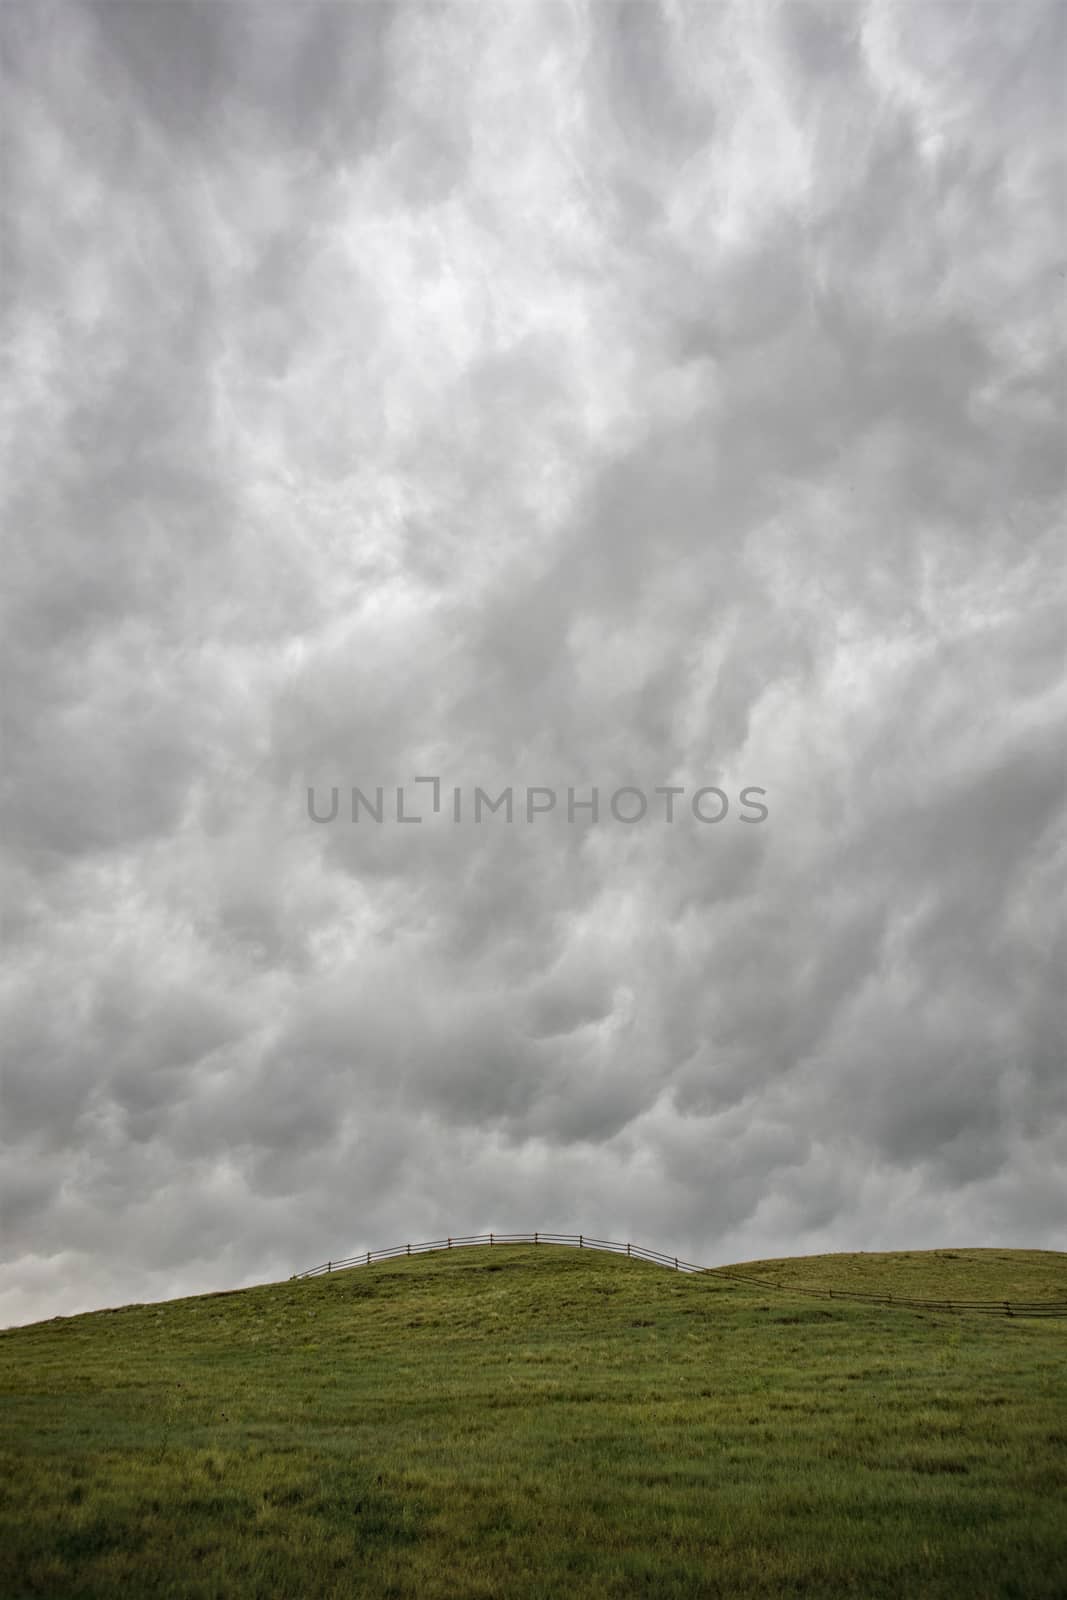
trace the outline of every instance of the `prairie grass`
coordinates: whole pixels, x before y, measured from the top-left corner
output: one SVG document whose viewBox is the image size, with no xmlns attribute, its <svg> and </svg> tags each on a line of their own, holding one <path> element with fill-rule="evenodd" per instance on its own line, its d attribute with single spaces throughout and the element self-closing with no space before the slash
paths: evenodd
<svg viewBox="0 0 1067 1600">
<path fill-rule="evenodd" d="M 1065 1297 L 1067 1254 L 969 1250 L 756 1263 L 785 1287 L 773 1293 L 586 1251 L 528 1246 L 469 1249 L 386 1262 L 316 1279 L 73 1317 L 0 1333 L 0 1595 L 7 1599 L 379 1597 L 416 1600 L 584 1600 L 588 1597 L 898 1597 L 902 1600 L 1063 1600 L 1067 1593 L 1067 1322 L 968 1318 L 803 1299 L 788 1288 L 813 1283 L 955 1298 Z"/>
</svg>

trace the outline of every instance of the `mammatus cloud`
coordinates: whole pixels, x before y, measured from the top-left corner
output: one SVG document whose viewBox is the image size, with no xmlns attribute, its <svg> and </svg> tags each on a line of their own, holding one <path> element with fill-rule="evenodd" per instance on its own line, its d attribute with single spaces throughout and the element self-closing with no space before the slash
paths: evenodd
<svg viewBox="0 0 1067 1600">
<path fill-rule="evenodd" d="M 646 1240 L 710 1262 L 774 1253 L 963 1242 L 1062 1246 L 1067 1139 L 1064 1057 L 1063 478 L 1064 10 L 1057 6 L 537 3 L 524 7 L 13 2 L 0 11 L 4 69 L 3 275 L 5 504 L 2 1214 L 5 1322 L 283 1275 L 327 1254 L 466 1229 L 567 1228 Z M 393 790 L 431 773 L 451 787 L 611 794 L 622 786 L 766 790 L 765 823 L 641 820 L 543 818 L 311 823 L 307 786 Z"/>
</svg>

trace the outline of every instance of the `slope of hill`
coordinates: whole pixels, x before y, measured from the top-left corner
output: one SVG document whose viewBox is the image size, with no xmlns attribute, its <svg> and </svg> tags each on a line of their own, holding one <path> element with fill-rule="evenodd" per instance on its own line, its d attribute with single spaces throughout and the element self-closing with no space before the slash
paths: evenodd
<svg viewBox="0 0 1067 1600">
<path fill-rule="evenodd" d="M 715 1596 L 1000 1597 L 1059 1600 L 1067 1593 L 1067 1324 L 1055 1321 L 962 1318 L 803 1298 L 788 1285 L 874 1283 L 904 1295 L 1067 1296 L 1067 1254 L 969 1250 L 751 1263 L 741 1270 L 783 1282 L 776 1292 L 591 1252 L 530 1246 L 470 1249 L 385 1262 L 315 1279 L 69 1318 L 0 1333 L 0 1592 L 8 1600 L 36 1597 L 390 1597 L 446 1600 Z"/>
<path fill-rule="evenodd" d="M 963 1248 L 913 1252 L 868 1252 L 774 1259 L 739 1264 L 731 1270 L 780 1283 L 784 1287 L 823 1288 L 876 1295 L 887 1292 L 902 1298 L 944 1299 L 954 1301 L 983 1300 L 1064 1302 L 1067 1298 L 1067 1253 L 986 1248 Z"/>
</svg>

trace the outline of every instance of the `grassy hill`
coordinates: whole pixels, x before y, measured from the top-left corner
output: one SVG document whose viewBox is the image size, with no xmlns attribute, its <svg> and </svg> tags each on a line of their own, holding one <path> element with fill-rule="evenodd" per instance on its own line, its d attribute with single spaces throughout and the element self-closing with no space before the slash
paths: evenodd
<svg viewBox="0 0 1067 1600">
<path fill-rule="evenodd" d="M 796 1290 L 816 1284 L 947 1298 L 1067 1297 L 1067 1254 L 994 1250 L 824 1257 L 748 1264 L 743 1270 L 784 1284 L 773 1292 L 586 1251 L 526 1246 L 469 1249 L 385 1262 L 316 1279 L 73 1317 L 0 1333 L 0 1594 L 7 1600 L 113 1597 L 394 1597 L 398 1600 L 546 1600 L 550 1597 L 826 1596 L 1063 1599 L 1067 1586 L 1067 1321 L 959 1317 L 804 1298 Z"/>
<path fill-rule="evenodd" d="M 917 1252 L 855 1253 L 764 1260 L 740 1264 L 733 1270 L 778 1282 L 784 1287 L 823 1288 L 876 1295 L 888 1292 L 903 1298 L 966 1300 L 1063 1300 L 1067 1294 L 1067 1256 L 1062 1252 L 974 1248 Z"/>
</svg>

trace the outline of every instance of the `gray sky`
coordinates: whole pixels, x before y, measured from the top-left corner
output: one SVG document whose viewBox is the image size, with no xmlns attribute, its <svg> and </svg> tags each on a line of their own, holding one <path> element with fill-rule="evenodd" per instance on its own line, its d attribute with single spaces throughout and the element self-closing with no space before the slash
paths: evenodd
<svg viewBox="0 0 1067 1600">
<path fill-rule="evenodd" d="M 4 612 L 1 1323 L 278 1277 L 332 1255 L 442 1234 L 540 1227 L 632 1239 L 711 1263 L 781 1253 L 999 1243 L 1064 1248 L 1067 1213 L 1067 1093 L 1064 1066 L 1064 83 L 1066 7 L 1012 4 L 328 4 L 3 3 Z M 517 816 L 451 820 L 451 791 L 515 787 Z M 385 821 L 349 820 L 350 786 L 386 789 Z M 694 818 L 689 796 L 714 784 L 731 803 L 721 824 Z M 623 784 L 655 800 L 632 826 L 606 811 Z M 307 787 L 342 789 L 337 821 L 308 820 Z M 603 815 L 566 820 L 566 791 L 596 785 Z M 744 824 L 737 799 L 746 784 L 766 790 L 767 820 Z M 556 811 L 524 821 L 526 787 L 554 788 Z M 403 826 L 390 808 L 396 784 L 425 822 Z M 670 824 L 656 786 L 685 790 Z"/>
</svg>

